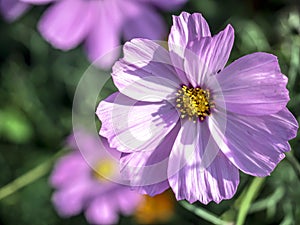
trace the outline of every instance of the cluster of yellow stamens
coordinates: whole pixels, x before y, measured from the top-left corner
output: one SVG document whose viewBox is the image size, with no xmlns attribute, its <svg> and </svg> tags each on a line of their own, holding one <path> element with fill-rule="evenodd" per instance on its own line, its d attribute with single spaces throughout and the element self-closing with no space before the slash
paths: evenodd
<svg viewBox="0 0 300 225">
<path fill-rule="evenodd" d="M 202 121 L 204 120 L 206 116 L 210 115 L 210 110 L 213 106 L 210 102 L 210 95 L 208 90 L 204 90 L 198 87 L 196 88 L 188 88 L 187 86 L 183 85 L 181 89 L 177 91 L 176 106 L 179 110 L 181 114 L 181 118 L 185 118 L 187 117 L 194 122 L 196 122 L 198 118 Z"/>
</svg>

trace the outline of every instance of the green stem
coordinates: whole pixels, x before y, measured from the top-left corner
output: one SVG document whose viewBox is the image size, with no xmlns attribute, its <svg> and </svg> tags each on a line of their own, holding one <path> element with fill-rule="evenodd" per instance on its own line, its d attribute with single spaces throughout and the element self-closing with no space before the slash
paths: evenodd
<svg viewBox="0 0 300 225">
<path fill-rule="evenodd" d="M 246 192 L 241 202 L 239 211 L 238 213 L 236 225 L 243 225 L 244 223 L 249 210 L 252 202 L 254 200 L 258 193 L 265 179 L 266 178 L 263 178 L 255 177 L 252 182 L 250 186 Z"/>
<path fill-rule="evenodd" d="M 248 214 L 257 212 L 265 209 L 271 206 L 277 205 L 277 203 L 281 200 L 285 193 L 284 189 L 282 187 L 278 187 L 275 192 L 270 196 L 264 199 L 253 203 L 248 212 Z"/>
<path fill-rule="evenodd" d="M 0 200 L 1 200 L 17 191 L 26 186 L 37 180 L 47 174 L 50 170 L 52 166 L 53 161 L 59 156 L 61 155 L 61 153 L 66 149 L 63 149 L 49 159 L 32 169 L 27 172 L 14 180 L 6 185 L 0 188 Z"/>
<path fill-rule="evenodd" d="M 224 225 L 229 224 L 231 223 L 222 220 L 218 218 L 218 216 L 199 207 L 192 205 L 185 201 L 180 201 L 179 204 L 189 211 L 193 212 L 196 215 L 213 224 L 218 225 Z"/>
<path fill-rule="evenodd" d="M 292 152 L 287 152 L 286 155 L 286 157 L 289 163 L 290 163 L 294 170 L 299 180 L 300 180 L 300 165 L 298 161 L 295 157 Z"/>
</svg>

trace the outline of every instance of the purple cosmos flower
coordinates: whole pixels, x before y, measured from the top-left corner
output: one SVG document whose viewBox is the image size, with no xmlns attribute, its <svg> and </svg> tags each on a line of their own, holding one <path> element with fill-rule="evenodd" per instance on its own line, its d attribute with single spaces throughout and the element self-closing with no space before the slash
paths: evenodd
<svg viewBox="0 0 300 225">
<path fill-rule="evenodd" d="M 17 19 L 18 18 L 28 9 L 29 5 L 18 0 L 1 0 L 0 3 L 0 11 L 3 17 L 9 22 L 11 22 Z"/>
<path fill-rule="evenodd" d="M 158 0 L 103 0 L 99 1 L 91 0 L 21 0 L 24 2 L 35 4 L 41 4 L 47 2 L 54 2 L 52 6 L 47 10 L 39 23 L 38 27 L 43 37 L 55 47 L 64 50 L 69 50 L 75 47 L 83 41 L 88 57 L 92 62 L 108 53 L 111 53 L 95 63 L 102 68 L 109 68 L 116 59 L 119 53 L 118 51 L 110 52 L 116 47 L 120 45 L 120 40 L 123 36 L 127 40 L 137 37 L 150 38 L 148 39 L 160 40 L 166 36 L 166 28 L 163 20 L 155 10 L 155 6 L 165 10 L 171 10 L 177 8 L 187 0 L 162 1 Z"/>
<path fill-rule="evenodd" d="M 69 145 L 74 150 L 69 154 L 60 158 L 56 164 L 50 179 L 51 184 L 56 190 L 52 199 L 56 209 L 59 214 L 64 217 L 74 216 L 85 210 L 86 219 L 92 224 L 116 224 L 118 220 L 118 213 L 128 215 L 133 213 L 141 200 L 141 195 L 131 190 L 127 187 L 106 180 L 101 176 L 106 176 L 112 178 L 117 170 L 116 163 L 103 154 L 103 148 L 115 157 L 119 157 L 120 153 L 112 149 L 108 148 L 106 141 L 85 132 L 80 131 L 75 134 L 76 140 L 73 136 L 69 141 Z M 76 142 L 78 143 L 80 148 L 77 147 Z"/>
<path fill-rule="evenodd" d="M 286 107 L 289 97 L 286 87 L 287 79 L 280 71 L 276 56 L 260 52 L 247 55 L 226 66 L 234 42 L 234 30 L 231 25 L 212 37 L 206 20 L 199 13 L 191 14 L 183 12 L 180 16 L 174 16 L 173 23 L 168 42 L 168 50 L 157 43 L 146 39 L 134 39 L 124 45 L 124 57 L 114 65 L 112 74 L 114 82 L 119 91 L 100 103 L 97 110 L 97 114 L 102 123 L 100 134 L 108 138 L 110 146 L 122 152 L 121 161 L 121 173 L 131 180 L 131 185 L 151 195 L 156 195 L 171 186 L 178 200 L 186 199 L 190 202 L 199 201 L 206 204 L 211 201 L 219 202 L 232 197 L 236 191 L 239 181 L 239 170 L 254 176 L 268 176 L 285 156 L 284 152 L 291 150 L 288 141 L 295 137 L 298 127 L 298 123 Z"/>
</svg>

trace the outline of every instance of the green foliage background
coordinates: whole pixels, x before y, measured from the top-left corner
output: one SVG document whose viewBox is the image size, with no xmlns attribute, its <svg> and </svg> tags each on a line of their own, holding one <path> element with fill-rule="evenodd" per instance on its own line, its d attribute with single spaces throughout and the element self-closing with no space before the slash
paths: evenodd
<svg viewBox="0 0 300 225">
<path fill-rule="evenodd" d="M 87 224 L 83 215 L 65 219 L 59 218 L 50 202 L 52 190 L 48 183 L 48 176 L 51 170 L 51 161 L 56 153 L 64 147 L 64 140 L 70 133 L 72 128 L 71 117 L 72 101 L 76 86 L 79 80 L 89 64 L 81 47 L 68 52 L 64 52 L 54 49 L 42 39 L 36 28 L 37 22 L 46 7 L 32 7 L 28 13 L 18 20 L 10 24 L 0 20 L 0 139 L 0 196 L 4 186 L 33 168 L 42 165 L 41 170 L 45 175 L 21 189 L 6 197 L 0 198 L 0 224 L 10 225 L 19 224 L 42 225 L 75 224 Z M 246 54 L 258 51 L 270 52 L 278 56 L 282 71 L 289 77 L 288 85 L 291 100 L 288 106 L 299 121 L 300 113 L 300 3 L 296 0 L 246 0 L 242 1 L 232 0 L 190 0 L 182 10 L 192 12 L 201 12 L 209 22 L 212 32 L 215 33 L 224 28 L 227 23 L 231 23 L 235 29 L 235 43 L 230 62 Z M 184 225 L 217 223 L 216 219 L 209 222 L 198 212 L 197 208 L 209 211 L 225 221 L 232 221 L 245 220 L 245 224 L 261 224 L 300 225 L 300 141 L 299 136 L 290 142 L 293 150 L 279 165 L 271 176 L 261 180 L 242 174 L 240 184 L 237 193 L 233 199 L 224 201 L 220 204 L 211 203 L 206 206 L 196 202 L 190 212 L 179 203 L 176 207 L 176 213 L 170 224 L 184 224 Z M 114 88 L 110 81 L 101 96 L 108 96 Z M 120 224 L 137 224 L 133 219 L 124 217 L 120 219 Z M 162 13 L 170 28 L 172 13 Z M 177 16 L 180 11 L 174 12 Z"/>
</svg>

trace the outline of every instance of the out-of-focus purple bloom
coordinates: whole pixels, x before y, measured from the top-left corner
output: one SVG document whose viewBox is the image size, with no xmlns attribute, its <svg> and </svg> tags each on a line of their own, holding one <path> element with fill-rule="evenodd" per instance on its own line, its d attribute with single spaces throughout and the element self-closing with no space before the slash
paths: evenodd
<svg viewBox="0 0 300 225">
<path fill-rule="evenodd" d="M 73 151 L 59 159 L 55 166 L 50 179 L 51 185 L 56 189 L 52 199 L 57 212 L 63 217 L 68 217 L 76 215 L 84 211 L 88 222 L 92 224 L 116 224 L 118 220 L 118 214 L 121 213 L 125 215 L 129 215 L 133 213 L 141 200 L 141 195 L 129 189 L 128 187 L 117 184 L 100 177 L 102 175 L 112 178 L 118 167 L 114 161 L 110 161 L 103 153 L 104 149 L 115 157 L 119 157 L 120 153 L 108 147 L 106 142 L 103 138 L 101 141 L 91 134 L 80 131 L 76 135 L 76 140 L 73 136 L 69 140 L 69 145 Z M 77 148 L 76 142 L 80 144 L 80 149 Z"/>
<path fill-rule="evenodd" d="M 166 27 L 164 22 L 156 10 L 155 6 L 167 10 L 171 10 L 177 8 L 183 4 L 186 0 L 165 1 L 151 0 L 103 0 L 99 1 L 91 0 L 21 0 L 24 2 L 35 4 L 41 4 L 47 2 L 53 2 L 53 5 L 45 12 L 38 25 L 39 30 L 44 38 L 55 47 L 64 50 L 69 50 L 75 47 L 83 41 L 88 57 L 92 62 L 105 55 L 106 56 L 95 62 L 99 66 L 103 68 L 109 68 L 117 58 L 119 51 L 110 52 L 119 45 L 122 37 L 127 40 L 137 37 L 147 38 L 157 40 L 165 38 L 166 34 Z"/>
<path fill-rule="evenodd" d="M 21 2 L 18 0 L 1 0 L 0 3 L 0 11 L 5 20 L 6 20 L 9 22 L 11 22 L 15 20 L 21 16 L 29 7 L 29 5 L 23 2 Z"/>
<path fill-rule="evenodd" d="M 234 41 L 234 30 L 230 24 L 224 30 L 213 36 L 205 19 L 199 13 L 191 14 L 183 12 L 180 16 L 174 16 L 168 43 L 168 50 L 153 41 L 142 39 L 134 39 L 124 45 L 124 57 L 114 65 L 112 74 L 114 82 L 119 91 L 100 103 L 97 110 L 97 114 L 102 123 L 100 134 L 108 138 L 110 146 L 122 152 L 121 165 L 123 175 L 130 179 L 132 185 L 151 195 L 156 195 L 171 186 L 178 200 L 186 198 L 189 202 L 200 201 L 206 204 L 211 201 L 219 202 L 232 197 L 236 191 L 239 181 L 239 170 L 254 176 L 268 176 L 285 156 L 285 152 L 290 150 L 288 140 L 295 138 L 299 124 L 286 107 L 289 97 L 286 87 L 287 79 L 280 71 L 276 56 L 260 52 L 247 55 L 226 66 Z"/>
</svg>

